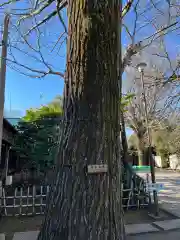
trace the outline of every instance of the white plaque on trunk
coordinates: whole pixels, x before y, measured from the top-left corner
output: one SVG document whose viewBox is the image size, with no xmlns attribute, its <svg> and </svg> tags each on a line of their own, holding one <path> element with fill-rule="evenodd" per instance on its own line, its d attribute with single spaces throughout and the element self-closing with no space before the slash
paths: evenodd
<svg viewBox="0 0 180 240">
<path fill-rule="evenodd" d="M 88 165 L 88 173 L 93 174 L 104 173 L 108 172 L 108 165 L 107 164 L 104 164 L 100 165 Z"/>
</svg>

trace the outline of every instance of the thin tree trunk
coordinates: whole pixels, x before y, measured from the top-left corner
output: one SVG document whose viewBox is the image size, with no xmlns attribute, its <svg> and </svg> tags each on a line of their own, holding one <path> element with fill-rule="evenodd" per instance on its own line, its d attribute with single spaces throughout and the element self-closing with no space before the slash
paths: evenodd
<svg viewBox="0 0 180 240">
<path fill-rule="evenodd" d="M 120 126 L 121 126 L 120 130 L 120 134 L 122 149 L 121 156 L 123 168 L 122 174 L 123 176 L 124 187 L 129 188 L 131 187 L 132 175 L 134 174 L 132 170 L 132 169 L 128 163 L 128 145 L 127 141 L 125 125 L 124 116 L 122 109 L 120 107 L 120 119 L 119 117 L 120 122 Z M 120 69 L 120 73 L 119 80 L 120 78 L 119 84 L 120 102 L 121 105 L 122 93 L 122 68 Z"/>
<path fill-rule="evenodd" d="M 117 47 L 119 43 L 119 11 L 120 9 L 119 0 L 106 0 L 102 1 L 90 0 L 70 0 L 68 8 L 69 30 L 67 65 L 67 76 L 65 84 L 64 99 L 64 112 L 63 131 L 58 158 L 56 177 L 51 191 L 49 197 L 45 215 L 45 219 L 38 240 L 123 240 L 125 235 L 122 212 L 121 195 L 121 163 L 119 159 L 119 112 L 118 69 L 118 54 Z M 90 164 L 101 164 L 103 163 L 108 164 L 108 173 L 97 174 L 91 175 L 87 173 L 87 166 Z"/>
<path fill-rule="evenodd" d="M 138 143 L 137 147 L 138 153 L 138 165 L 141 166 L 143 165 L 144 161 L 144 151 L 145 149 L 143 136 L 142 138 L 141 134 L 139 134 L 137 135 L 138 139 Z"/>
<path fill-rule="evenodd" d="M 123 150 L 124 161 L 127 162 L 128 146 L 127 140 L 125 127 L 124 116 L 123 112 L 121 110 L 120 114 L 121 130 L 121 135 Z"/>
<path fill-rule="evenodd" d="M 124 168 L 124 174 L 123 172 L 124 182 L 124 187 L 129 189 L 130 187 L 131 189 L 131 185 L 132 177 L 134 173 L 131 166 L 129 165 L 128 160 L 128 146 L 126 134 L 125 128 L 125 124 L 123 112 L 121 110 L 120 114 L 121 130 L 122 147 L 122 160 Z"/>
</svg>

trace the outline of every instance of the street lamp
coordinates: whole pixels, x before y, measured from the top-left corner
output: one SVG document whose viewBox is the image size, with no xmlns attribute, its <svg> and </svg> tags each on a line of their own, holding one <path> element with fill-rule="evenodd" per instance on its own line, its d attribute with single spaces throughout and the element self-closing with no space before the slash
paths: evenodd
<svg viewBox="0 0 180 240">
<path fill-rule="evenodd" d="M 140 75 L 141 81 L 143 93 L 142 92 L 144 104 L 145 117 L 147 133 L 148 145 L 149 154 L 148 154 L 150 166 L 151 174 L 152 183 L 154 184 L 156 182 L 155 177 L 155 168 L 154 161 L 152 155 L 152 142 L 150 130 L 148 120 L 147 103 L 145 93 L 144 75 L 144 69 L 146 68 L 147 64 L 143 62 L 137 65 L 137 68 L 141 75 L 141 77 Z M 154 203 L 155 209 L 155 215 L 158 216 L 159 214 L 158 202 L 157 191 L 154 190 L 153 193 Z"/>
<path fill-rule="evenodd" d="M 143 62 L 141 64 L 140 62 L 137 66 L 137 68 L 140 73 L 143 73 L 145 68 L 146 68 L 147 64 Z"/>
</svg>

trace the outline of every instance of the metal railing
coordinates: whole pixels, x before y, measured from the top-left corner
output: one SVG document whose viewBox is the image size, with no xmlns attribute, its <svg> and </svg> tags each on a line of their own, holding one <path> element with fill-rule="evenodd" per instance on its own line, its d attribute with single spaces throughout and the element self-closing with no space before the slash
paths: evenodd
<svg viewBox="0 0 180 240">
<path fill-rule="evenodd" d="M 2 195 L 0 199 L 1 201 L 1 216 L 22 216 L 39 215 L 43 215 L 46 204 L 47 195 L 50 190 L 50 186 L 43 186 L 33 185 L 35 186 L 13 187 L 6 187 L 2 189 Z M 132 182 L 132 187 L 129 189 L 123 189 L 123 197 L 122 202 L 124 209 L 136 208 L 147 207 L 149 204 L 149 194 L 146 189 L 146 185 L 144 181 L 140 178 L 139 184 Z M 133 188 L 133 183 L 135 185 Z"/>
<path fill-rule="evenodd" d="M 131 208 L 137 208 L 148 207 L 151 203 L 151 197 L 149 191 L 148 193 L 147 183 L 141 178 L 136 175 L 134 175 L 132 179 L 130 188 L 123 188 L 123 199 L 122 197 L 123 208 L 127 210 Z"/>
</svg>

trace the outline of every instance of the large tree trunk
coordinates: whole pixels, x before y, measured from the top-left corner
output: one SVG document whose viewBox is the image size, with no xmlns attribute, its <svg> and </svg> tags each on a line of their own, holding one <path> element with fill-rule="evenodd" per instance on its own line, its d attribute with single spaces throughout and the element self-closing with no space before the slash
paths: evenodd
<svg viewBox="0 0 180 240">
<path fill-rule="evenodd" d="M 64 115 L 63 130 L 58 158 L 56 178 L 49 196 L 44 222 L 38 240 L 120 240 L 124 239 L 124 229 L 121 200 L 121 165 L 119 153 L 119 103 L 118 76 L 118 57 L 119 32 L 120 28 L 119 23 L 119 11 L 120 9 L 119 0 L 106 0 L 102 1 L 90 0 L 70 0 L 68 8 L 69 30 L 67 65 L 67 76 L 65 84 L 64 99 Z M 108 173 L 94 174 L 91 175 L 87 173 L 87 166 L 90 164 L 101 164 L 103 163 L 108 164 Z"/>
</svg>

